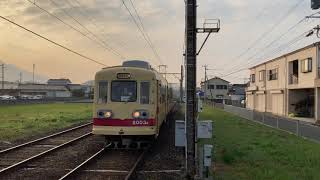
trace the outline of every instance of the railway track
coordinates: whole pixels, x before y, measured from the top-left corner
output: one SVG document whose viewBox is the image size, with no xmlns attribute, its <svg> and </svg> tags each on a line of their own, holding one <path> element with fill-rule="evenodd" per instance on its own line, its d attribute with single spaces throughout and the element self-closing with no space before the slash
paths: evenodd
<svg viewBox="0 0 320 180">
<path fill-rule="evenodd" d="M 71 170 L 58 180 L 75 179 L 79 180 L 84 179 L 101 179 L 124 180 L 122 179 L 128 180 L 132 179 L 136 174 L 136 170 L 139 165 L 142 161 L 148 149 L 142 150 L 128 150 L 110 149 L 111 143 L 98 151 L 93 155 Z"/>
<path fill-rule="evenodd" d="M 91 122 L 86 124 L 82 125 L 62 131 L 45 137 L 40 138 L 35 140 L 2 150 L 0 150 L 0 176 L 1 176 L 17 169 L 24 166 L 37 159 L 55 151 L 63 147 L 68 146 L 75 142 L 87 137 L 91 136 Z"/>
</svg>

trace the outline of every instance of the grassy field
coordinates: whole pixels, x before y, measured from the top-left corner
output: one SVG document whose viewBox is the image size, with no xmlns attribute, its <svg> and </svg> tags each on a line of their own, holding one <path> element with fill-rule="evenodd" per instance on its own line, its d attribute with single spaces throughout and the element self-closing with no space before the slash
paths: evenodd
<svg viewBox="0 0 320 180">
<path fill-rule="evenodd" d="M 46 104 L 24 105 L 20 105 L 0 106 L 0 141 L 10 141 L 36 134 L 42 133 L 72 125 L 73 124 L 82 122 L 87 121 L 91 118 L 92 110 L 92 106 L 89 104 L 67 104 L 58 103 L 54 104 Z"/>
<path fill-rule="evenodd" d="M 201 119 L 209 119 L 214 120 L 214 131 L 215 137 L 210 140 L 203 141 L 200 143 L 213 143 L 215 151 L 215 179 L 240 179 L 247 180 L 251 179 L 294 180 L 308 179 L 309 180 L 315 180 L 320 178 L 320 144 L 314 143 L 296 136 L 261 125 L 241 118 L 218 109 L 213 109 L 207 107 L 204 112 L 200 115 Z"/>
</svg>

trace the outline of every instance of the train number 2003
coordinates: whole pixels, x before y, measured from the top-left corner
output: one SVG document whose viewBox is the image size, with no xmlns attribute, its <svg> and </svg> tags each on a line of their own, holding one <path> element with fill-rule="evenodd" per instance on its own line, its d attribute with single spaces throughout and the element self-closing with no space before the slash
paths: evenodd
<svg viewBox="0 0 320 180">
<path fill-rule="evenodd" d="M 150 123 L 146 120 L 133 120 L 132 124 L 135 125 L 147 125 Z"/>
</svg>

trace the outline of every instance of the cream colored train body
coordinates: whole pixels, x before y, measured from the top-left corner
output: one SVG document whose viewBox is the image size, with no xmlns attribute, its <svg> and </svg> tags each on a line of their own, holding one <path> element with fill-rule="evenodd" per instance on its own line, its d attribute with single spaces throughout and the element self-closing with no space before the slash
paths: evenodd
<svg viewBox="0 0 320 180">
<path fill-rule="evenodd" d="M 104 135 L 109 139 L 123 137 L 149 137 L 153 138 L 157 137 L 161 126 L 166 119 L 167 115 L 171 109 L 170 96 L 167 82 L 162 75 L 150 67 L 148 63 L 141 61 L 127 61 L 122 66 L 108 67 L 96 73 L 95 80 L 95 84 L 93 116 L 93 134 Z"/>
</svg>

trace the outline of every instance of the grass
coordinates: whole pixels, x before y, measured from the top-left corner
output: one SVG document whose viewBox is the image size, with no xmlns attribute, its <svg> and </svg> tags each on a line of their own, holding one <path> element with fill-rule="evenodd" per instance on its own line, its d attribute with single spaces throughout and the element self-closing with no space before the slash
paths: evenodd
<svg viewBox="0 0 320 180">
<path fill-rule="evenodd" d="M 288 133 L 267 127 L 236 116 L 218 109 L 214 109 L 206 107 L 203 113 L 200 114 L 200 119 L 209 119 L 214 120 L 214 138 L 209 140 L 201 140 L 200 144 L 207 143 L 214 144 L 215 170 L 215 179 L 241 179 L 245 180 L 252 179 L 295 180 L 306 179 L 310 180 L 315 179 L 319 179 L 320 175 L 320 144 L 309 141 Z"/>
<path fill-rule="evenodd" d="M 48 132 L 56 129 L 60 129 L 70 125 L 82 122 L 87 121 L 91 118 L 92 110 L 91 104 L 70 104 L 57 103 L 53 104 L 46 104 L 24 105 L 20 105 L 0 106 L 0 141 L 12 141 L 21 138 L 27 137 L 31 135 Z"/>
</svg>

